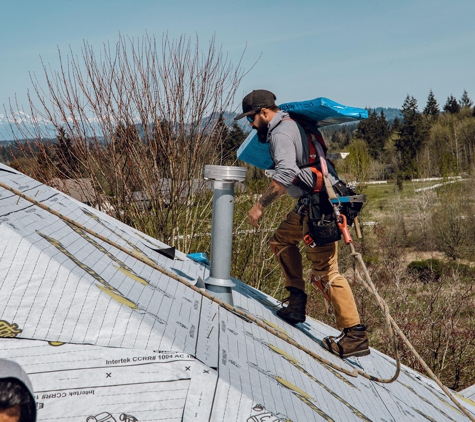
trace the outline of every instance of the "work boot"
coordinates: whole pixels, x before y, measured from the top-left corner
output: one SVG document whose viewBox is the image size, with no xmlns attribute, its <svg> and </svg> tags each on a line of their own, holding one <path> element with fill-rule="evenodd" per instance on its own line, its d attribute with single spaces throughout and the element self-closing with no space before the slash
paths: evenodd
<svg viewBox="0 0 475 422">
<path fill-rule="evenodd" d="M 300 323 L 305 321 L 306 317 L 306 308 L 307 296 L 304 291 L 294 287 L 287 287 L 286 289 L 290 292 L 290 296 L 281 303 L 289 302 L 288 306 L 277 311 L 277 315 L 289 323 L 293 325 Z"/>
<path fill-rule="evenodd" d="M 330 336 L 323 339 L 323 345 L 331 352 L 343 358 L 352 357 L 358 357 L 365 356 L 370 354 L 369 344 L 365 325 L 359 324 L 352 327 L 344 329 L 338 337 L 334 337 Z"/>
</svg>

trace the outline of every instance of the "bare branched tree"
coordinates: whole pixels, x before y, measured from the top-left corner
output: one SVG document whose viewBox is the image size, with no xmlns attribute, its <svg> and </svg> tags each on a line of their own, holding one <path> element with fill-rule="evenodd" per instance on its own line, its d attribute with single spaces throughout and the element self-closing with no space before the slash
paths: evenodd
<svg viewBox="0 0 475 422">
<path fill-rule="evenodd" d="M 28 112 L 36 123 L 33 128 L 20 119 L 18 104 L 10 104 L 11 125 L 21 133 L 16 137 L 35 141 L 18 143 L 17 158 L 28 159 L 28 172 L 33 177 L 50 185 L 53 179 L 90 180 L 82 186 L 93 187 L 94 205 L 129 224 L 185 251 L 189 250 L 195 232 L 206 231 L 210 213 L 209 204 L 210 194 L 206 195 L 203 169 L 205 164 L 219 164 L 223 125 L 217 125 L 218 116 L 230 109 L 237 88 L 244 74 L 240 64 L 233 66 L 212 39 L 206 50 L 202 51 L 198 42 L 182 37 L 175 41 L 164 36 L 160 46 L 154 36 L 147 35 L 138 41 L 122 36 L 115 45 L 105 44 L 99 54 L 85 41 L 80 57 L 71 52 L 66 58 L 59 50 L 60 68 L 56 71 L 43 64 L 45 83 L 40 83 L 36 77 L 32 78 L 34 96 L 30 97 Z"/>
</svg>

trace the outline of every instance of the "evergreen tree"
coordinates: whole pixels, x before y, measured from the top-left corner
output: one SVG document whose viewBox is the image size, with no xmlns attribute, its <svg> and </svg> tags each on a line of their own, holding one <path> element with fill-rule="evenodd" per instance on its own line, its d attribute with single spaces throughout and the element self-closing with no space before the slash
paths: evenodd
<svg viewBox="0 0 475 422">
<path fill-rule="evenodd" d="M 237 151 L 239 147 L 243 142 L 246 139 L 247 135 L 242 129 L 237 122 L 233 122 L 231 129 L 228 131 L 228 135 L 224 141 L 223 146 L 223 150 L 226 152 L 227 162 L 231 165 L 235 163 L 237 159 Z"/>
<path fill-rule="evenodd" d="M 423 111 L 423 114 L 427 116 L 438 116 L 440 112 L 438 104 L 435 98 L 432 90 L 430 90 L 428 97 L 426 106 Z"/>
<path fill-rule="evenodd" d="M 399 137 L 395 142 L 395 146 L 400 155 L 401 160 L 400 169 L 404 178 L 412 178 L 418 174 L 417 155 L 423 145 L 426 135 L 421 115 L 418 111 L 417 102 L 414 97 L 407 95 L 404 103 L 402 107 L 402 112 L 404 119 L 399 132 Z"/>
<path fill-rule="evenodd" d="M 385 114 L 383 110 L 381 110 L 378 120 L 378 135 L 381 139 L 382 140 L 381 145 L 383 148 L 385 143 L 388 138 L 389 138 L 390 134 L 390 126 L 386 118 Z"/>
<path fill-rule="evenodd" d="M 116 127 L 112 136 L 112 143 L 114 147 L 116 152 L 126 154 L 135 143 L 140 140 L 138 129 L 135 125 L 131 125 L 120 122 Z"/>
<path fill-rule="evenodd" d="M 367 143 L 369 152 L 372 157 L 376 159 L 380 158 L 382 152 L 385 144 L 390 134 L 389 126 L 383 111 L 381 111 L 379 117 L 375 110 L 369 110 L 368 119 L 360 121 L 355 133 L 355 137 L 362 139 Z"/>
<path fill-rule="evenodd" d="M 355 133 L 355 137 L 365 140 L 369 145 L 369 139 L 371 139 L 377 131 L 377 114 L 374 110 L 368 109 L 368 118 L 360 121 L 356 129 Z"/>
<path fill-rule="evenodd" d="M 72 142 L 66 133 L 65 129 L 61 126 L 58 130 L 58 134 L 56 137 L 57 142 L 54 148 L 55 164 L 59 173 L 59 178 L 72 178 L 76 177 L 78 170 L 78 162 L 74 154 Z"/>
<path fill-rule="evenodd" d="M 218 117 L 214 130 L 215 142 L 219 145 L 221 150 L 220 159 L 221 164 L 224 165 L 229 161 L 228 158 L 229 153 L 226 148 L 226 144 L 229 137 L 229 130 L 227 126 L 222 113 Z"/>
<path fill-rule="evenodd" d="M 446 103 L 444 107 L 444 111 L 454 114 L 459 112 L 461 107 L 460 106 L 456 99 L 453 95 L 450 95 L 448 98 Z"/>
<path fill-rule="evenodd" d="M 395 133 L 399 133 L 401 126 L 401 121 L 396 117 L 393 122 L 391 127 L 391 131 Z"/>
<path fill-rule="evenodd" d="M 468 96 L 468 94 L 466 90 L 464 90 L 463 94 L 460 100 L 460 105 L 462 108 L 465 107 L 471 107 L 473 106 L 473 102 L 472 101 Z"/>
<path fill-rule="evenodd" d="M 50 181 L 53 177 L 65 177 L 62 175 L 58 174 L 59 172 L 57 164 L 58 164 L 56 157 L 57 144 L 53 141 L 47 141 L 45 140 L 39 145 L 37 157 L 37 162 L 40 169 L 44 172 L 46 181 Z"/>
<path fill-rule="evenodd" d="M 341 126 L 338 130 L 334 131 L 331 136 L 331 148 L 336 151 L 345 149 L 350 143 L 351 139 L 349 131 L 347 130 L 346 126 Z"/>
<path fill-rule="evenodd" d="M 140 182 L 134 173 L 133 164 L 133 156 L 142 150 L 137 148 L 142 142 L 136 125 L 122 122 L 119 122 L 115 128 L 108 148 L 108 152 L 110 157 L 110 169 L 121 182 L 111 187 L 113 194 L 119 202 L 125 200 L 130 193 L 140 189 Z"/>
<path fill-rule="evenodd" d="M 165 119 L 157 120 L 152 126 L 150 133 L 146 138 L 148 145 L 148 156 L 154 161 L 161 172 L 160 176 L 164 178 L 170 178 L 170 170 L 169 165 L 170 161 L 169 157 L 173 154 L 175 154 L 176 148 L 171 149 L 170 146 L 173 144 L 175 148 L 176 139 L 173 130 L 173 125 Z"/>
</svg>

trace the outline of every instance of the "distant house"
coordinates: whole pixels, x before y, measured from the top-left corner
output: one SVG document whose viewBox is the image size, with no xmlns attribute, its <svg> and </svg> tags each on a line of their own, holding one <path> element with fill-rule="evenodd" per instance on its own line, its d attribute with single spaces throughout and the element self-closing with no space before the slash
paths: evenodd
<svg viewBox="0 0 475 422">
<path fill-rule="evenodd" d="M 110 202 L 106 197 L 95 190 L 91 178 L 67 179 L 54 178 L 47 184 L 52 187 L 66 194 L 76 200 L 111 215 L 116 214 Z"/>
<path fill-rule="evenodd" d="M 164 178 L 160 180 L 160 185 L 156 187 L 154 194 L 155 198 L 160 196 L 166 206 L 172 202 L 172 197 L 177 197 L 180 203 L 185 203 L 190 194 L 195 193 L 213 190 L 213 181 L 206 181 L 202 179 L 194 179 L 191 186 L 191 193 L 190 191 L 190 185 L 188 182 L 184 182 L 180 185 L 174 184 L 171 179 Z M 134 201 L 139 208 L 146 209 L 150 206 L 151 196 L 149 192 L 145 191 L 136 191 L 132 193 L 132 201 Z"/>
<path fill-rule="evenodd" d="M 97 201 L 96 197 L 96 193 L 92 184 L 92 180 L 90 178 L 68 179 L 53 178 L 49 183 L 50 186 L 87 205 L 94 206 Z"/>
<path fill-rule="evenodd" d="M 101 201 L 98 200 L 99 193 L 95 190 L 91 178 L 67 179 L 54 178 L 48 184 L 52 187 L 83 203 L 93 207 L 99 210 L 98 203 L 101 202 L 101 211 L 111 212 L 112 208 L 108 200 L 101 196 Z M 172 196 L 178 196 L 180 203 L 184 203 L 190 195 L 190 184 L 184 181 L 181 186 L 172 183 L 172 179 L 160 179 L 160 184 L 155 188 L 153 194 L 146 191 L 138 191 L 132 192 L 130 199 L 140 209 L 144 210 L 150 208 L 150 203 L 153 198 L 161 197 L 163 201 L 168 206 L 172 200 Z M 193 193 L 204 191 L 213 191 L 213 182 L 200 179 L 194 179 L 191 188 Z"/>
</svg>

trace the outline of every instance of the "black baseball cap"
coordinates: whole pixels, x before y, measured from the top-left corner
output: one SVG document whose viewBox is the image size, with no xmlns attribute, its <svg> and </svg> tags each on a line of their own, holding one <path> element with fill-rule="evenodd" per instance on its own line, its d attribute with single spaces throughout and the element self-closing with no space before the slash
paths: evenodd
<svg viewBox="0 0 475 422">
<path fill-rule="evenodd" d="M 242 105 L 243 113 L 235 117 L 234 116 L 234 120 L 238 120 L 242 118 L 253 114 L 259 112 L 263 108 L 267 108 L 277 105 L 275 104 L 276 96 L 272 92 L 265 90 L 254 90 L 244 97 L 242 101 Z"/>
</svg>

